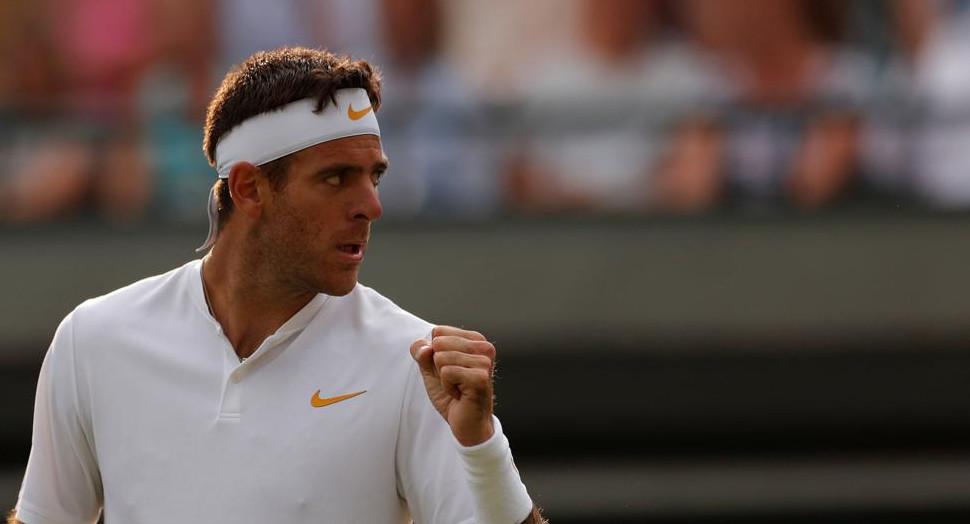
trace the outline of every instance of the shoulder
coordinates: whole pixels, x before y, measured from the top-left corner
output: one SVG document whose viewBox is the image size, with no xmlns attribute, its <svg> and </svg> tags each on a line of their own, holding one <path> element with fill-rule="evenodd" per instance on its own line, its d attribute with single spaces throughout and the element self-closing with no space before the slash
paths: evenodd
<svg viewBox="0 0 970 524">
<path fill-rule="evenodd" d="M 426 337 L 433 328 L 432 324 L 405 310 L 391 300 L 373 289 L 358 283 L 352 292 L 342 297 L 333 297 L 334 314 L 343 325 L 356 328 L 367 336 L 384 338 L 388 337 L 397 338 Z"/>
<path fill-rule="evenodd" d="M 195 301 L 192 292 L 193 276 L 198 277 L 200 260 L 195 260 L 168 272 L 140 280 L 107 294 L 87 300 L 78 306 L 72 313 L 76 329 L 83 327 L 85 331 L 97 333 L 107 328 L 114 328 L 135 321 L 151 322 L 164 320 L 167 313 L 174 310 L 173 306 L 189 306 Z"/>
<path fill-rule="evenodd" d="M 359 284 L 348 295 L 330 298 L 316 318 L 309 338 L 315 338 L 343 355 L 347 362 L 356 362 L 369 373 L 374 373 L 387 377 L 392 375 L 405 377 L 415 369 L 415 364 L 408 349 L 415 340 L 429 338 L 433 325 L 401 308 L 392 301 L 371 288 Z"/>
</svg>

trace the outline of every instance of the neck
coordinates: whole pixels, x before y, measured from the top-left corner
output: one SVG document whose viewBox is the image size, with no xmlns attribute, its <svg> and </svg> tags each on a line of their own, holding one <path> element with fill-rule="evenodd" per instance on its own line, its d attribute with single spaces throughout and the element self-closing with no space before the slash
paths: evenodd
<svg viewBox="0 0 970 524">
<path fill-rule="evenodd" d="M 272 271 L 247 262 L 247 258 L 225 252 L 226 247 L 217 245 L 203 260 L 202 277 L 211 313 L 221 326 L 224 334 L 240 358 L 246 358 L 253 354 L 267 337 L 271 335 L 312 300 L 316 293 L 310 291 L 293 289 L 274 280 Z"/>
</svg>

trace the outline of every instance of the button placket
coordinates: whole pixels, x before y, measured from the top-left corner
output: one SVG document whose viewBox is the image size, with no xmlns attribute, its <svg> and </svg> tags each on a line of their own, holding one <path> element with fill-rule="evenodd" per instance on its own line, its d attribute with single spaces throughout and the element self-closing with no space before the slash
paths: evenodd
<svg viewBox="0 0 970 524">
<path fill-rule="evenodd" d="M 234 349 L 220 329 L 219 336 L 225 347 L 225 359 L 222 402 L 220 406 L 219 419 L 238 419 L 241 415 L 241 410 L 243 390 L 246 377 L 255 370 L 262 356 L 277 347 L 291 336 L 293 332 L 281 333 L 275 333 L 267 337 L 259 347 L 247 358 L 240 359 Z"/>
<path fill-rule="evenodd" d="M 244 376 L 241 372 L 238 358 L 232 346 L 219 328 L 219 337 L 224 348 L 222 396 L 218 415 L 219 419 L 238 419 L 241 413 L 242 395 L 242 380 Z"/>
</svg>

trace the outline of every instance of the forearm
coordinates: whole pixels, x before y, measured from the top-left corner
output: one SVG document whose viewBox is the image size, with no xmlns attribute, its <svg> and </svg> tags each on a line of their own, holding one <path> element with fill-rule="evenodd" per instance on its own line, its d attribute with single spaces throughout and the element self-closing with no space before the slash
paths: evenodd
<svg viewBox="0 0 970 524">
<path fill-rule="evenodd" d="M 23 522 L 19 521 L 16 517 L 16 510 L 11 510 L 8 515 L 8 517 L 6 523 L 9 524 L 24 524 Z M 540 521 L 535 521 L 538 522 L 542 522 Z"/>
<path fill-rule="evenodd" d="M 470 491 L 475 522 L 479 524 L 502 524 L 514 522 L 532 523 L 539 524 L 543 522 L 514 464 L 508 441 L 497 418 L 493 418 L 494 435 L 484 443 L 468 447 L 460 446 L 459 450 Z"/>
<path fill-rule="evenodd" d="M 541 524 L 545 521 L 531 499 L 514 463 L 509 444 L 499 421 L 493 414 L 493 391 L 492 376 L 494 369 L 495 348 L 481 333 L 445 326 L 437 326 L 432 331 L 430 341 L 423 339 L 415 340 L 410 349 L 412 356 L 418 364 L 430 402 L 448 423 L 469 490 L 470 502 L 474 520 L 478 524 Z"/>
</svg>

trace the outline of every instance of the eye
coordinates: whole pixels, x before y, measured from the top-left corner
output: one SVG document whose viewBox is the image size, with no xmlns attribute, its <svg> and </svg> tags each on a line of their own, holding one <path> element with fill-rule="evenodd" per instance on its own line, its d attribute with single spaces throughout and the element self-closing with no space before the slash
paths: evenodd
<svg viewBox="0 0 970 524">
<path fill-rule="evenodd" d="M 337 187 L 339 187 L 342 183 L 343 176 L 338 174 L 339 175 L 333 175 L 326 178 L 323 180 L 328 184 Z"/>
<path fill-rule="evenodd" d="M 381 180 L 385 172 L 383 171 L 378 171 L 380 172 L 376 172 L 371 175 L 371 179 L 374 186 L 375 187 L 379 186 Z"/>
</svg>

